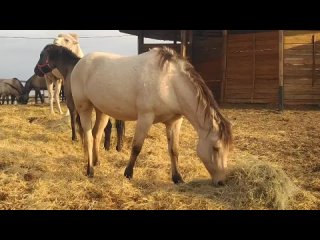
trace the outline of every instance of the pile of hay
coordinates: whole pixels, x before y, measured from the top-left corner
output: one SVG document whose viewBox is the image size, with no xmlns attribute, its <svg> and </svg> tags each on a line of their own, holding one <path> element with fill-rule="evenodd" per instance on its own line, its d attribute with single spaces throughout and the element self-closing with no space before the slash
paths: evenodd
<svg viewBox="0 0 320 240">
<path fill-rule="evenodd" d="M 243 204 L 249 208 L 258 208 L 265 207 L 269 209 L 286 209 L 290 208 L 289 204 L 291 199 L 300 191 L 299 189 L 281 168 L 271 163 L 260 160 L 252 156 L 245 158 L 240 158 L 234 167 L 230 171 L 227 182 L 228 188 L 237 188 L 237 204 L 240 208 Z"/>
</svg>

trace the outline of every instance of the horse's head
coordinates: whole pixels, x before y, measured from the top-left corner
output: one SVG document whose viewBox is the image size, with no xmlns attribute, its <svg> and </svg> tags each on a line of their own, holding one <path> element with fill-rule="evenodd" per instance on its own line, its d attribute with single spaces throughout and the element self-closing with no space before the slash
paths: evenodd
<svg viewBox="0 0 320 240">
<path fill-rule="evenodd" d="M 210 174 L 215 185 L 223 185 L 226 177 L 226 173 L 228 156 L 229 150 L 231 146 L 232 139 L 231 126 L 229 122 L 225 119 L 219 119 L 217 122 L 214 118 L 212 127 L 209 131 L 205 130 L 201 130 L 199 136 L 199 142 L 197 147 L 197 151 L 198 155 L 204 164 L 206 168 Z"/>
<path fill-rule="evenodd" d="M 69 34 L 59 34 L 57 38 L 55 38 L 53 43 L 59 46 L 62 46 L 67 48 L 77 55 L 77 56 L 81 58 L 83 57 L 83 53 L 80 47 L 78 39 L 78 35 L 75 33 L 71 33 Z"/>
<path fill-rule="evenodd" d="M 53 43 L 57 45 L 60 45 L 65 47 L 70 48 L 74 45 L 78 44 L 78 35 L 74 33 L 69 33 L 71 34 L 59 34 L 57 38 L 55 38 Z"/>
<path fill-rule="evenodd" d="M 29 94 L 25 93 L 21 95 L 19 99 L 18 103 L 25 104 L 27 104 L 29 99 Z"/>
<path fill-rule="evenodd" d="M 49 63 L 55 58 L 53 50 L 53 44 L 49 45 L 48 45 L 41 51 L 39 60 L 38 61 L 34 69 L 34 72 L 37 76 L 42 77 L 46 74 L 52 71 L 55 67 L 52 63 Z"/>
</svg>

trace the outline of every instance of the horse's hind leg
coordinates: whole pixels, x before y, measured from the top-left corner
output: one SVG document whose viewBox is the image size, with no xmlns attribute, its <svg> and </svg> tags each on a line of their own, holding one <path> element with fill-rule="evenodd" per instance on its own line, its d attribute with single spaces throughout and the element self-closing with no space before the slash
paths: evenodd
<svg viewBox="0 0 320 240">
<path fill-rule="evenodd" d="M 112 128 L 111 118 L 109 118 L 107 125 L 104 130 L 105 134 L 104 148 L 109 151 L 110 147 L 111 134 Z"/>
<path fill-rule="evenodd" d="M 165 122 L 168 144 L 168 149 L 171 160 L 172 181 L 177 184 L 179 183 L 183 183 L 183 180 L 179 172 L 178 167 L 178 158 L 179 152 L 178 154 L 179 142 L 179 137 L 180 129 L 182 122 L 183 118 L 181 116 L 180 118 L 173 120 L 175 121 L 170 121 L 166 123 Z"/>
<path fill-rule="evenodd" d="M 60 92 L 62 84 L 62 80 L 61 79 L 57 79 L 55 83 L 55 87 L 54 96 L 58 109 L 60 114 L 63 114 L 62 109 L 61 111 L 60 100 Z"/>
<path fill-rule="evenodd" d="M 117 137 L 117 144 L 116 149 L 117 151 L 121 151 L 121 150 L 123 146 L 123 140 L 125 132 L 125 122 L 120 120 L 116 120 Z"/>
<path fill-rule="evenodd" d="M 99 157 L 99 149 L 101 140 L 103 133 L 103 131 L 106 126 L 109 119 L 109 116 L 103 113 L 96 109 L 96 119 L 95 124 L 93 130 L 93 139 L 94 143 L 93 148 L 93 165 L 95 166 L 100 164 Z"/>
<path fill-rule="evenodd" d="M 133 169 L 137 158 L 141 150 L 144 141 L 151 126 L 152 126 L 154 119 L 154 114 L 152 113 L 146 113 L 148 114 L 139 115 L 138 118 L 134 136 L 132 146 L 130 158 L 129 162 L 125 170 L 124 174 L 127 178 L 131 179 L 133 176 Z"/>
<path fill-rule="evenodd" d="M 86 106 L 86 107 L 80 110 L 79 112 L 81 125 L 84 135 L 84 148 L 85 156 L 88 160 L 87 171 L 87 176 L 89 177 L 93 177 L 94 175 L 93 162 L 93 141 L 91 119 L 93 107 L 91 106 Z"/>
</svg>

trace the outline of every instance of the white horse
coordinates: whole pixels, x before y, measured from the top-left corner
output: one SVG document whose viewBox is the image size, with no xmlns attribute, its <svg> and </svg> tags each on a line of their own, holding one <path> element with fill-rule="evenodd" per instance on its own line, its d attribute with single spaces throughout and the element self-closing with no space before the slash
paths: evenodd
<svg viewBox="0 0 320 240">
<path fill-rule="evenodd" d="M 196 72 L 191 64 L 177 55 L 173 50 L 166 48 L 157 48 L 137 56 L 111 58 L 109 54 L 98 52 L 89 54 L 80 59 L 72 71 L 70 80 L 74 103 L 80 117 L 81 125 L 84 135 L 84 147 L 85 155 L 88 161 L 87 174 L 91 178 L 94 174 L 93 166 L 99 162 L 99 146 L 103 130 L 108 122 L 109 116 L 126 121 L 137 121 L 132 147 L 130 159 L 124 173 L 127 178 L 132 178 L 135 163 L 151 125 L 160 122 L 166 125 L 169 155 L 171 159 L 172 173 L 172 179 L 174 183 L 184 182 L 178 170 L 178 155 L 179 133 L 183 115 L 187 118 L 198 133 L 199 140 L 197 148 L 197 152 L 216 185 L 222 184 L 225 179 L 229 148 L 232 142 L 231 124 L 220 112 L 211 92 L 200 75 Z M 96 120 L 93 130 L 91 119 L 93 108 L 96 112 Z"/>
<path fill-rule="evenodd" d="M 54 114 L 53 103 L 53 99 L 55 99 L 59 113 L 63 114 L 62 110 L 61 109 L 59 95 L 61 88 L 62 85 L 64 81 L 62 74 L 55 68 L 51 72 L 47 73 L 44 75 L 46 82 L 48 91 L 50 106 L 50 110 L 52 114 Z M 55 38 L 53 43 L 59 46 L 61 46 L 65 47 L 69 49 L 79 57 L 82 58 L 84 55 L 80 47 L 80 45 L 78 39 L 78 35 L 74 33 L 70 33 L 68 34 L 59 34 L 57 38 Z M 69 109 L 66 114 L 67 115 L 69 115 Z M 53 89 L 54 86 L 54 91 Z"/>
</svg>

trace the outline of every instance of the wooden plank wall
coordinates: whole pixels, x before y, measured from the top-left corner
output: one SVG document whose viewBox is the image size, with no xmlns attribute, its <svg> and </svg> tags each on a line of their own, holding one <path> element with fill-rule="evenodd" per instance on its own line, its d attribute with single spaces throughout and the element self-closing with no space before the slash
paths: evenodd
<svg viewBox="0 0 320 240">
<path fill-rule="evenodd" d="M 194 36 L 193 40 L 192 59 L 192 63 L 196 69 L 202 77 L 210 89 L 213 93 L 214 97 L 218 102 L 220 101 L 221 89 L 222 77 L 223 73 L 222 68 L 222 61 L 223 41 L 222 37 L 214 37 L 202 38 Z"/>
<path fill-rule="evenodd" d="M 246 34 L 234 34 L 228 35 L 227 42 L 227 66 L 225 83 L 224 102 L 255 103 L 278 103 L 279 71 L 279 46 L 278 41 L 279 35 L 279 31 L 272 31 L 270 32 L 266 32 Z"/>
<path fill-rule="evenodd" d="M 284 95 L 286 104 L 320 104 L 320 31 L 284 31 Z"/>
</svg>

